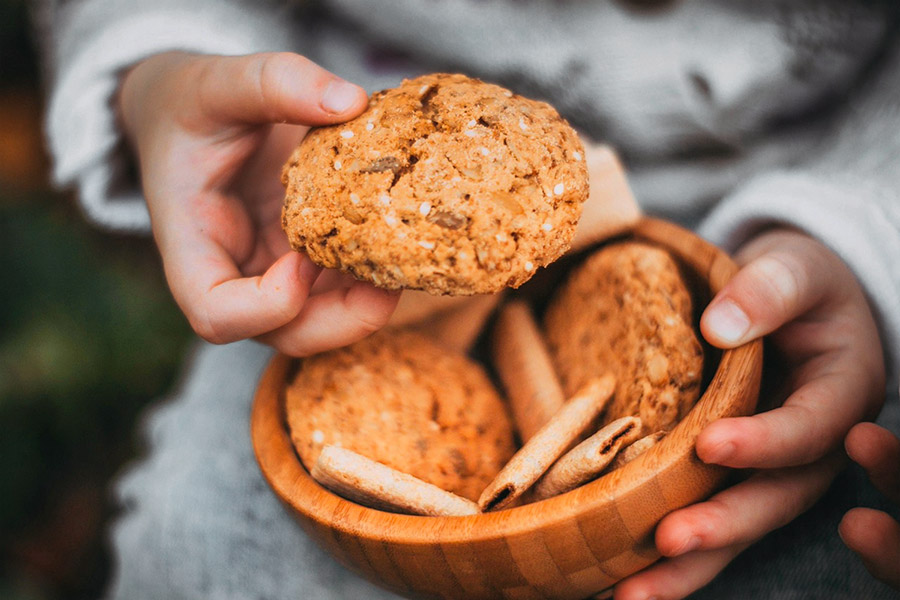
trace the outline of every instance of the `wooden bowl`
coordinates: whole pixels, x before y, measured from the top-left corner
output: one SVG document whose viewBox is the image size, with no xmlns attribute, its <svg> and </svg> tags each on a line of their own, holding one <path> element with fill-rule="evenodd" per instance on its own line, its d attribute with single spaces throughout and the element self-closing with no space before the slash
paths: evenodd
<svg viewBox="0 0 900 600">
<path fill-rule="evenodd" d="M 697 404 L 662 442 L 623 467 L 573 491 L 546 500 L 501 511 L 466 517 L 425 517 L 394 514 L 366 508 L 338 497 L 316 484 L 295 454 L 283 417 L 283 388 L 293 360 L 277 355 L 263 374 L 253 405 L 251 431 L 257 459 L 268 482 L 308 534 L 340 562 L 371 581 L 404 596 L 430 598 L 584 598 L 605 589 L 659 559 L 653 540 L 655 525 L 669 512 L 709 497 L 722 483 L 727 469 L 704 464 L 696 457 L 694 446 L 697 435 L 709 423 L 720 418 L 753 413 L 758 395 L 762 363 L 762 344 L 758 341 L 721 353 L 717 367 Z M 716 293 L 738 269 L 725 253 L 675 224 L 644 218 L 633 231 L 635 238 L 649 240 L 668 249 L 686 267 L 708 283 L 710 293 Z"/>
</svg>

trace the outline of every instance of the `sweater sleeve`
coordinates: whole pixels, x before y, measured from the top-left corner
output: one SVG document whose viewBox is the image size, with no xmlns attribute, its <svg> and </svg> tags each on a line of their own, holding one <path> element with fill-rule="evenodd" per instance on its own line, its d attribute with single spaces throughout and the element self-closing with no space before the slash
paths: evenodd
<svg viewBox="0 0 900 600">
<path fill-rule="evenodd" d="M 76 188 L 81 206 L 88 219 L 102 226 L 118 230 L 149 231 L 149 217 L 129 154 L 125 149 L 113 107 L 120 72 L 142 59 L 157 53 L 174 50 L 232 55 L 272 50 L 293 50 L 289 19 L 285 9 L 266 1 L 242 2 L 235 0 L 163 0 L 152 2 L 137 2 L 125 0 L 48 0 L 37 7 L 37 21 L 49 91 L 45 128 L 53 166 L 52 177 L 56 186 Z"/>
<path fill-rule="evenodd" d="M 762 174 L 751 179 L 717 205 L 700 227 L 700 234 L 732 251 L 764 228 L 774 223 L 783 223 L 802 229 L 831 248 L 849 265 L 866 291 L 879 324 L 891 381 L 897 381 L 900 357 L 900 44 L 886 55 L 879 73 L 848 100 L 847 111 L 839 117 L 832 132 L 820 149 L 803 164 L 787 170 Z"/>
</svg>

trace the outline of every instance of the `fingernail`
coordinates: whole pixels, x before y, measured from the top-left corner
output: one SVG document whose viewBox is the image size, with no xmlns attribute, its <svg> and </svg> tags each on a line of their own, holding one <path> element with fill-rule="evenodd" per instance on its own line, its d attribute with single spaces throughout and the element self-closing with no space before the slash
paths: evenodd
<svg viewBox="0 0 900 600">
<path fill-rule="evenodd" d="M 710 464 L 722 464 L 733 455 L 735 451 L 735 445 L 731 442 L 723 442 L 704 451 L 702 456 L 700 457 L 703 462 Z"/>
<path fill-rule="evenodd" d="M 334 114 L 340 114 L 345 112 L 353 106 L 358 100 L 362 89 L 355 85 L 340 79 L 334 79 L 329 82 L 322 96 L 321 105 L 324 110 Z"/>
<path fill-rule="evenodd" d="M 740 342 L 749 330 L 751 324 L 749 318 L 735 302 L 726 299 L 719 302 L 710 307 L 705 316 L 705 323 L 710 332 L 723 341 L 731 344 Z"/>
<path fill-rule="evenodd" d="M 673 556 L 671 557 L 682 555 L 697 549 L 700 546 L 701 542 L 700 538 L 696 536 L 691 536 L 682 546 L 677 549 L 669 556 Z"/>
</svg>

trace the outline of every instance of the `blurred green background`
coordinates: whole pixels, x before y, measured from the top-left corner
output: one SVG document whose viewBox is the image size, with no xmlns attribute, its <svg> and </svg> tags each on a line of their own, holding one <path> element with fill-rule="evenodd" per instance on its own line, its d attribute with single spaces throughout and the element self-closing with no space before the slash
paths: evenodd
<svg viewBox="0 0 900 600">
<path fill-rule="evenodd" d="M 97 598 L 101 593 L 110 568 L 103 530 L 115 511 L 108 489 L 109 479 L 141 451 L 135 427 L 142 407 L 171 389 L 190 337 L 188 327 L 167 292 L 156 252 L 149 238 L 128 237 L 92 229 L 82 217 L 72 194 L 55 191 L 49 185 L 41 128 L 42 95 L 38 61 L 25 0 L 0 0 L 0 433 L 0 598 L 7 600 L 45 600 L 61 598 Z"/>
</svg>

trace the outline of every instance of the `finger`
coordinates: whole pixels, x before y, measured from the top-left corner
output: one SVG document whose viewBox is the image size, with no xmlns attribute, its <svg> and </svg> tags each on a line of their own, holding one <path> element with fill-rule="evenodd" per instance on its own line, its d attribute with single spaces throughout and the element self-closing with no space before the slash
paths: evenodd
<svg viewBox="0 0 900 600">
<path fill-rule="evenodd" d="M 868 410 L 868 399 L 864 397 L 868 388 L 863 374 L 835 365 L 823 363 L 819 369 L 811 370 L 781 407 L 751 416 L 722 419 L 712 423 L 701 432 L 696 441 L 696 451 L 699 458 L 705 462 L 738 468 L 773 468 L 806 464 L 815 461 L 840 443 L 851 426 L 864 418 Z"/>
<path fill-rule="evenodd" d="M 287 238 L 281 227 L 281 218 L 285 189 L 281 181 L 281 173 L 283 166 L 308 132 L 310 127 L 285 124 L 278 124 L 266 127 L 268 131 L 257 147 L 245 148 L 235 148 L 242 157 L 246 154 L 246 160 L 235 172 L 228 188 L 231 193 L 242 200 L 253 220 L 259 228 L 269 227 L 280 234 L 285 246 L 287 246 Z M 213 183 L 221 184 L 221 179 Z"/>
<path fill-rule="evenodd" d="M 282 326 L 294 319 L 300 312 L 320 269 L 306 257 L 292 251 L 281 257 L 263 275 L 244 278 L 226 251 L 209 240 L 200 240 L 167 261 L 166 270 L 172 292 L 196 333 L 211 343 L 227 343 L 255 336 Z"/>
<path fill-rule="evenodd" d="M 864 469 L 875 487 L 883 494 L 896 503 L 900 503 L 900 440 L 887 430 L 872 423 L 859 423 L 852 428 L 846 437 L 845 445 L 848 455 Z"/>
<path fill-rule="evenodd" d="M 266 124 L 283 122 L 306 125 L 320 125 L 334 123 L 349 119 L 362 111 L 367 102 L 367 95 L 363 89 L 338 77 L 306 58 L 296 54 L 283 53 L 265 53 L 233 57 L 203 57 L 198 65 L 196 89 L 200 107 L 208 118 L 218 123 Z"/>
<path fill-rule="evenodd" d="M 670 557 L 679 556 L 697 550 L 711 550 L 752 543 L 771 531 L 785 525 L 807 510 L 825 492 L 844 462 L 836 453 L 812 465 L 779 470 L 761 471 L 750 478 L 720 492 L 708 500 L 676 511 L 666 516 L 660 523 L 656 532 L 656 544 L 662 555 Z"/>
<path fill-rule="evenodd" d="M 250 256 L 243 258 L 239 265 L 240 272 L 248 276 L 262 273 L 280 257 L 293 251 L 281 226 L 280 219 L 276 218 L 265 224 L 261 224 L 256 234 L 256 243 Z"/>
<path fill-rule="evenodd" d="M 714 298 L 701 317 L 700 326 L 704 336 L 711 344 L 724 348 L 730 348 L 769 333 L 815 306 L 829 292 L 829 271 L 826 264 L 827 259 L 811 246 L 799 244 L 793 246 L 784 246 L 755 258 L 741 269 Z"/>
<path fill-rule="evenodd" d="M 318 295 L 333 290 L 346 289 L 359 282 L 354 277 L 335 269 L 326 269 L 317 280 L 313 288 L 312 293 Z"/>
<path fill-rule="evenodd" d="M 856 508 L 849 511 L 842 520 L 838 529 L 840 536 L 846 545 L 860 556 L 869 572 L 876 578 L 900 590 L 900 528 L 900 524 L 884 512 L 865 508 Z"/>
<path fill-rule="evenodd" d="M 248 277 L 263 274 L 276 260 L 293 250 L 282 233 L 280 237 L 285 238 L 284 243 L 277 241 L 279 237 L 274 230 L 278 223 L 273 224 L 261 225 L 255 234 L 250 233 L 246 244 L 225 243 L 226 249 L 231 252 L 241 274 Z M 214 242 L 221 243 L 222 236 L 218 232 L 210 235 Z M 235 255 L 241 257 L 236 259 Z"/>
<path fill-rule="evenodd" d="M 399 299 L 399 294 L 379 289 L 367 283 L 356 282 L 349 287 L 336 289 L 311 296 L 298 316 L 285 326 L 259 337 L 265 343 L 286 354 L 301 357 L 344 346 L 363 338 L 384 326 L 389 319 Z"/>
<path fill-rule="evenodd" d="M 694 552 L 672 559 L 663 560 L 644 570 L 623 580 L 615 586 L 614 596 L 615 600 L 674 600 L 683 598 L 706 585 L 734 559 L 747 545 L 741 545 L 709 551 Z"/>
</svg>

